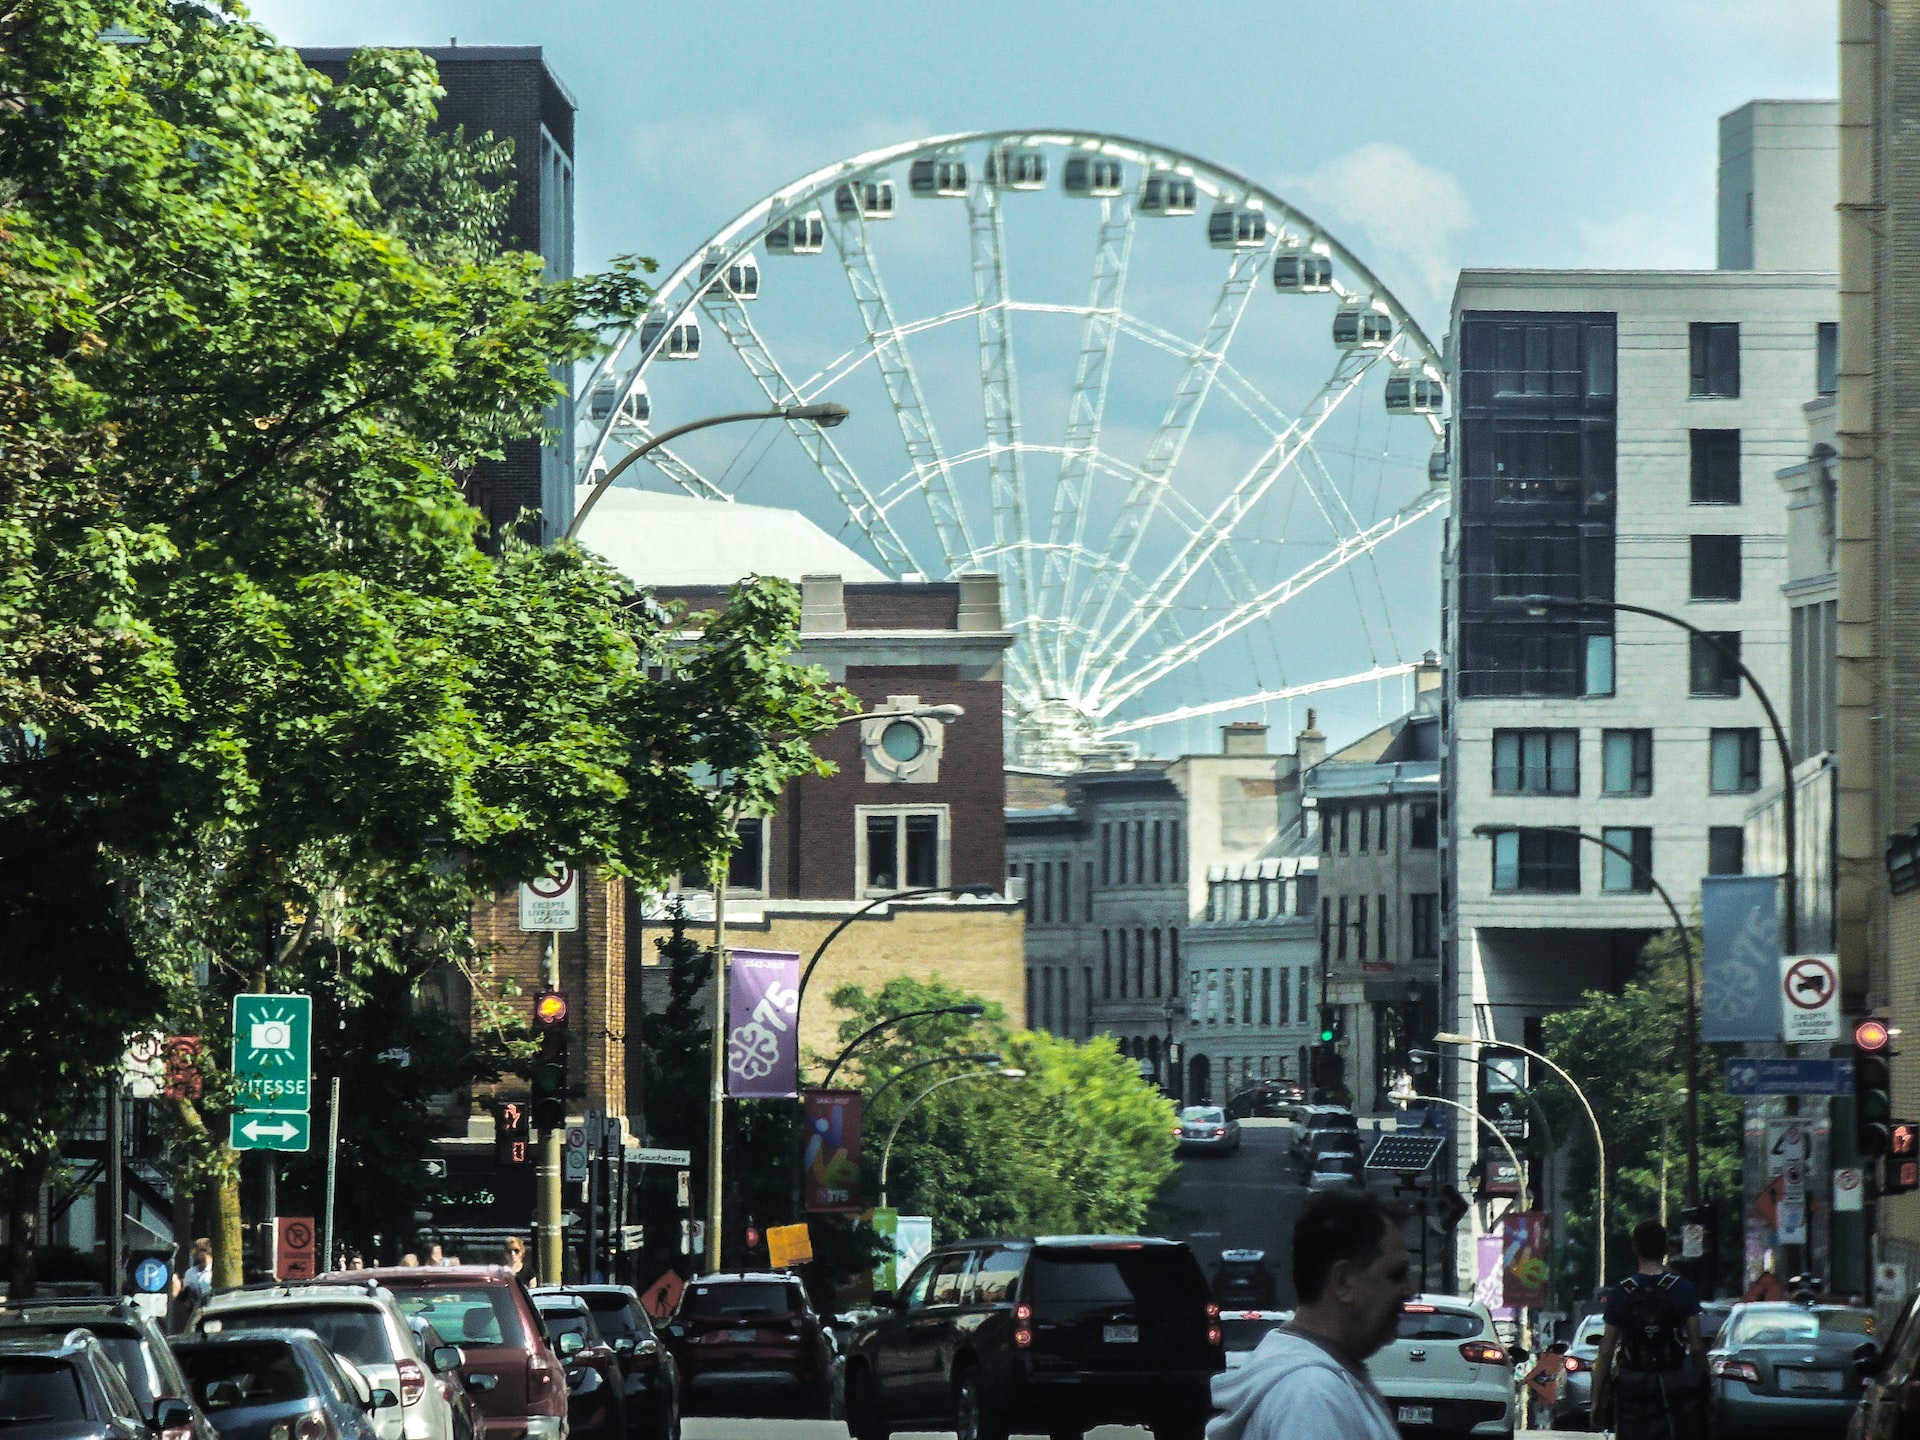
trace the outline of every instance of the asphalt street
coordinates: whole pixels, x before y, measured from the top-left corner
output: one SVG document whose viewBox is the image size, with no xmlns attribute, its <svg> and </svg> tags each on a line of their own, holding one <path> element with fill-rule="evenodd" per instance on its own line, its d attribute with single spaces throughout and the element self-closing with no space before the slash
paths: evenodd
<svg viewBox="0 0 1920 1440">
<path fill-rule="evenodd" d="M 746 1419 L 711 1417 L 687 1417 L 683 1423 L 684 1440 L 848 1440 L 848 1432 L 843 1422 L 782 1419 Z M 1150 1432 L 1132 1427 L 1102 1427 L 1088 1432 L 1088 1440 L 1145 1440 Z M 901 1432 L 896 1440 L 952 1440 L 953 1431 L 941 1432 Z M 1541 1431 L 1518 1431 L 1519 1440 L 1550 1436 L 1553 1432 Z"/>
</svg>

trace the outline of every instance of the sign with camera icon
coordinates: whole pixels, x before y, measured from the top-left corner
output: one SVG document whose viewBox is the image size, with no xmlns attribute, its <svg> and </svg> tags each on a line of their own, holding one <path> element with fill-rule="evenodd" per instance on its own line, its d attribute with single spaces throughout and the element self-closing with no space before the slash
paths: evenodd
<svg viewBox="0 0 1920 1440">
<path fill-rule="evenodd" d="M 232 1059 L 236 1108 L 230 1119 L 230 1144 L 236 1149 L 269 1149 L 304 1151 L 309 1148 L 311 1096 L 311 997 L 303 994 L 241 994 L 233 999 Z"/>
</svg>

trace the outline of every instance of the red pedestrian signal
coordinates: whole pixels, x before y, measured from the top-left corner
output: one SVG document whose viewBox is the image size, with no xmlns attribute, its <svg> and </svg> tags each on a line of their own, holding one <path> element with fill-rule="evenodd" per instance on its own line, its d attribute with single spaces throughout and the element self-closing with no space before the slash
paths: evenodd
<svg viewBox="0 0 1920 1440">
<path fill-rule="evenodd" d="M 1889 1155 L 1896 1160 L 1920 1160 L 1920 1126 L 1911 1121 L 1896 1120 L 1890 1129 Z"/>
</svg>

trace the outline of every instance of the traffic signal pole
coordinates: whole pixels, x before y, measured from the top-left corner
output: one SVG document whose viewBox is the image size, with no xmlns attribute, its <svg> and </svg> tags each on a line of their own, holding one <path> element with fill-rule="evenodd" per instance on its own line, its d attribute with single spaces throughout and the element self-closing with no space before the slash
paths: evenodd
<svg viewBox="0 0 1920 1440">
<path fill-rule="evenodd" d="M 708 1146 L 708 1200 L 703 1273 L 714 1274 L 721 1270 L 724 1197 L 724 1171 L 723 1160 L 727 1030 L 727 984 L 728 962 L 725 928 L 725 903 L 730 853 L 725 853 L 715 862 L 713 878 L 714 909 L 713 984 L 710 1020 L 711 1078 Z"/>
<path fill-rule="evenodd" d="M 561 1223 L 564 1122 L 547 1125 L 542 1132 L 537 1177 L 537 1275 L 547 1285 L 564 1283 Z M 546 962 L 546 983 L 550 990 L 559 990 L 559 931 L 550 931 Z"/>
</svg>

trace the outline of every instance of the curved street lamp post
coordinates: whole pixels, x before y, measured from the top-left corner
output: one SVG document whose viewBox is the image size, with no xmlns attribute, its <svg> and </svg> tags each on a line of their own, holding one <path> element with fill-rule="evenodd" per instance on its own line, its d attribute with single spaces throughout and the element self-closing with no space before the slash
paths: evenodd
<svg viewBox="0 0 1920 1440">
<path fill-rule="evenodd" d="M 891 1150 L 900 1128 L 908 1114 L 931 1094 L 944 1087 L 961 1081 L 994 1078 L 1016 1081 L 1025 1080 L 1027 1073 L 1024 1069 L 1008 1067 L 965 1072 L 939 1080 L 912 1098 L 891 1127 L 884 1149 L 880 1178 L 879 1208 L 888 1207 L 887 1188 Z"/>
</svg>

